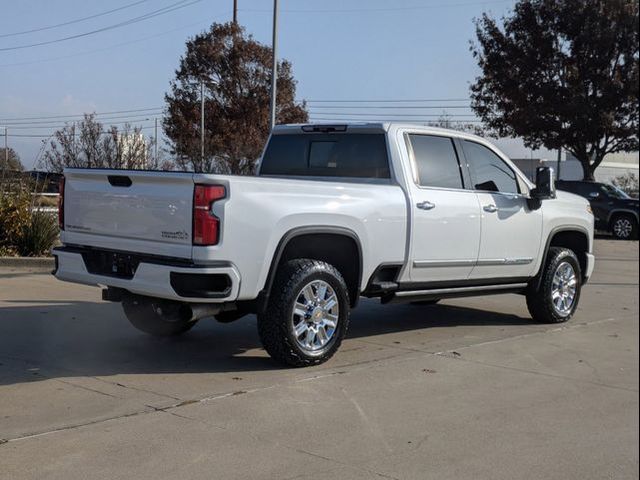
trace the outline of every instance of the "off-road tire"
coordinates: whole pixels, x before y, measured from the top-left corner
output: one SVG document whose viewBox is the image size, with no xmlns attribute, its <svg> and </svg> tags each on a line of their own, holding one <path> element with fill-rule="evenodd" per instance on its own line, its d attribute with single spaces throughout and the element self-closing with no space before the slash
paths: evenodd
<svg viewBox="0 0 640 480">
<path fill-rule="evenodd" d="M 279 267 L 265 311 L 258 315 L 258 333 L 264 347 L 271 357 L 278 361 L 294 367 L 303 367 L 321 364 L 331 358 L 338 349 L 348 329 L 350 310 L 350 305 L 347 285 L 339 271 L 334 266 L 321 261 L 309 259 L 295 259 L 288 262 Z M 321 350 L 311 355 L 300 348 L 296 341 L 290 326 L 294 304 L 300 291 L 305 285 L 314 280 L 322 280 L 330 285 L 337 297 L 339 309 L 338 322 L 331 341 Z"/>
<path fill-rule="evenodd" d="M 579 261 L 575 253 L 571 250 L 559 247 L 550 247 L 547 256 L 545 264 L 540 274 L 541 277 L 538 289 L 538 278 L 531 282 L 526 293 L 526 300 L 528 309 L 534 321 L 541 323 L 562 323 L 568 321 L 574 314 L 578 304 L 580 296 L 582 280 L 582 275 Z M 574 299 L 569 313 L 565 315 L 559 314 L 554 307 L 552 300 L 553 279 L 557 268 L 562 262 L 568 262 L 572 267 L 576 276 L 576 290 Z"/>
<path fill-rule="evenodd" d="M 198 322 L 186 320 L 180 313 L 180 303 L 138 296 L 132 296 L 123 299 L 122 306 L 125 314 L 132 325 L 142 332 L 155 336 L 162 337 L 174 336 L 179 335 L 191 329 Z"/>
</svg>

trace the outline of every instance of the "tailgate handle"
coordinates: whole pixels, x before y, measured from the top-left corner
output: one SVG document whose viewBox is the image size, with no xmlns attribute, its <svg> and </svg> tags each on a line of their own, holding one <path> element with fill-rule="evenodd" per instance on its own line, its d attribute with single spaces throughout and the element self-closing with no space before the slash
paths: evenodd
<svg viewBox="0 0 640 480">
<path fill-rule="evenodd" d="M 129 187 L 132 185 L 132 181 L 128 176 L 116 175 L 109 175 L 108 180 L 111 185 L 115 187 Z"/>
</svg>

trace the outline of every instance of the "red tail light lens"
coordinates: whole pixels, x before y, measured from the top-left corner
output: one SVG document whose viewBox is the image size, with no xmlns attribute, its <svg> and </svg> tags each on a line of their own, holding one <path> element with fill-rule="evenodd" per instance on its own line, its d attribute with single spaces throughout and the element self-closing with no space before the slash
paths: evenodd
<svg viewBox="0 0 640 480">
<path fill-rule="evenodd" d="M 226 197 L 226 191 L 224 186 L 214 185 L 195 185 L 194 192 L 193 215 L 193 244 L 205 246 L 218 244 L 219 240 L 220 222 L 219 218 L 214 215 L 212 211 L 213 203 L 216 201 Z"/>
<path fill-rule="evenodd" d="M 59 186 L 58 188 L 59 192 L 58 201 L 58 224 L 60 229 L 64 231 L 64 197 L 65 183 L 65 179 L 63 176 L 59 182 Z"/>
</svg>

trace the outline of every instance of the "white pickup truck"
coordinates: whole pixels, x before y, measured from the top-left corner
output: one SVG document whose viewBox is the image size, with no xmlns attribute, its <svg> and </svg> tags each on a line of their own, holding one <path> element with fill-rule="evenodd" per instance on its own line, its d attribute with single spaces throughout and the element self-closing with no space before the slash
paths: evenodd
<svg viewBox="0 0 640 480">
<path fill-rule="evenodd" d="M 104 300 L 120 301 L 129 320 L 138 328 L 153 335 L 175 335 L 189 330 L 199 318 L 214 316 L 224 323 L 255 312 L 262 344 L 271 356 L 292 366 L 319 364 L 334 355 L 347 331 L 350 311 L 362 296 L 380 298 L 383 303 L 408 302 L 433 303 L 443 298 L 503 293 L 523 293 L 534 321 L 563 322 L 570 318 L 577 307 L 581 287 L 593 272 L 593 216 L 586 199 L 554 189 L 553 171 L 541 167 L 534 186 L 497 148 L 481 138 L 455 131 L 390 122 L 342 125 L 285 125 L 274 128 L 259 164 L 257 176 L 231 176 L 210 174 L 66 168 L 60 208 L 61 246 L 53 250 L 56 260 L 55 276 L 60 280 L 103 286 Z"/>
</svg>

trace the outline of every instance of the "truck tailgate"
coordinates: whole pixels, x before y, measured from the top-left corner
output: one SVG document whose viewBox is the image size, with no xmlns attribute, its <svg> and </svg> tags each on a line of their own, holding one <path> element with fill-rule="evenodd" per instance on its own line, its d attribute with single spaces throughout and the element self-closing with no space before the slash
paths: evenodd
<svg viewBox="0 0 640 480">
<path fill-rule="evenodd" d="M 68 169 L 65 174 L 64 220 L 65 224 L 64 243 L 77 244 L 118 249 L 119 245 L 126 246 L 127 250 L 143 249 L 147 252 L 191 259 L 192 247 L 192 208 L 194 184 L 192 174 L 168 172 Z"/>
</svg>

